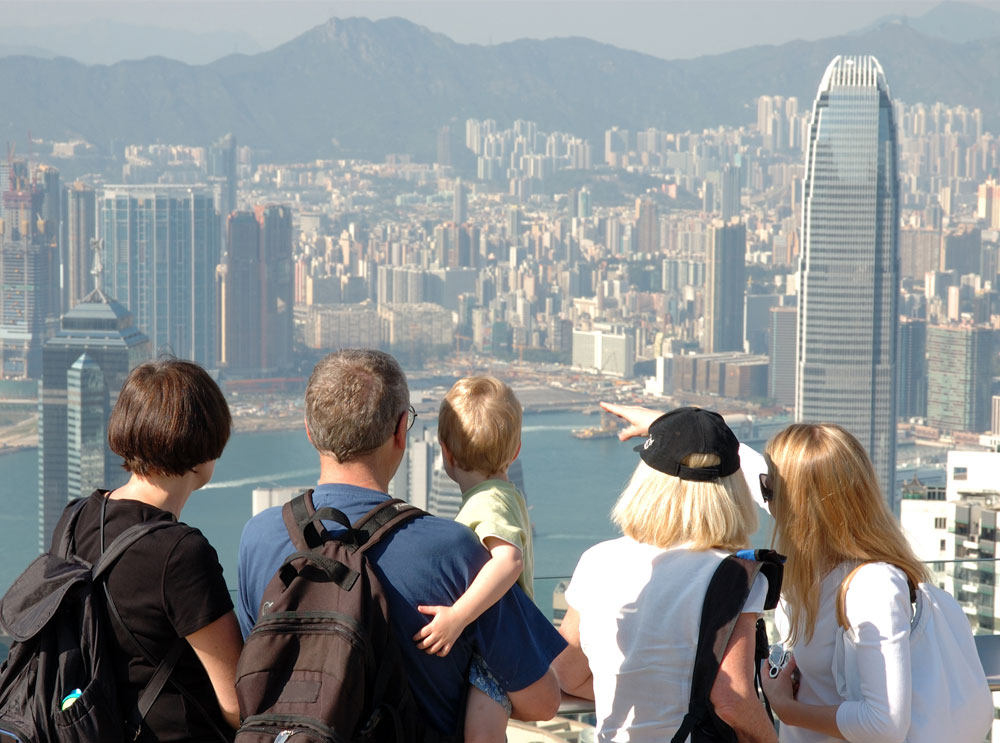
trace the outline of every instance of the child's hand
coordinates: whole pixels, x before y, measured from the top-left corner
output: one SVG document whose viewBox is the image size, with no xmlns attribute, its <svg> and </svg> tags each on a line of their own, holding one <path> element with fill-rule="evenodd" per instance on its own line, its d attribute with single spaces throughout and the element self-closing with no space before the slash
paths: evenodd
<svg viewBox="0 0 1000 743">
<path fill-rule="evenodd" d="M 456 641 L 466 626 L 451 606 L 418 606 L 417 610 L 422 614 L 433 615 L 432 621 L 421 629 L 413 638 L 419 648 L 430 654 L 445 657 L 450 651 Z"/>
</svg>

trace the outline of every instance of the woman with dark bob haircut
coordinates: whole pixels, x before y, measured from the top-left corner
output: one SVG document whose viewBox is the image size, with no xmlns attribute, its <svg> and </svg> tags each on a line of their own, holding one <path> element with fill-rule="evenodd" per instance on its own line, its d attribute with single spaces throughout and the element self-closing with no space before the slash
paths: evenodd
<svg viewBox="0 0 1000 743">
<path fill-rule="evenodd" d="M 84 501 L 72 533 L 72 550 L 81 558 L 93 562 L 122 531 L 146 521 L 171 521 L 177 525 L 151 532 L 130 547 L 112 568 L 105 583 L 125 629 L 114 621 L 113 654 L 123 709 L 131 710 L 161 662 L 175 646 L 181 651 L 176 666 L 143 720 L 137 741 L 229 741 L 240 721 L 234 687 L 235 668 L 243 644 L 229 593 L 216 552 L 198 530 L 177 520 L 191 493 L 208 483 L 230 434 L 231 416 L 222 391 L 201 367 L 185 360 L 167 359 L 142 364 L 129 373 L 110 417 L 107 434 L 110 448 L 124 459 L 123 466 L 132 475 L 126 484 L 112 491 L 97 490 Z M 68 520 L 68 510 L 55 530 L 54 548 Z"/>
</svg>

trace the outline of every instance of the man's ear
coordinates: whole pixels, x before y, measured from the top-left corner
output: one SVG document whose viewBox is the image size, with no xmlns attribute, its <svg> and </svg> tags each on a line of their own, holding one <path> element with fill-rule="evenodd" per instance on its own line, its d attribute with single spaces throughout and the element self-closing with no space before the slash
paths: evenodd
<svg viewBox="0 0 1000 743">
<path fill-rule="evenodd" d="M 304 415 L 303 421 L 304 427 L 310 444 L 315 445 L 311 437 L 307 420 Z"/>
<path fill-rule="evenodd" d="M 408 420 L 408 414 L 404 413 L 398 420 L 393 436 L 395 445 L 402 448 L 405 448 L 407 442 L 408 432 L 407 426 Z"/>
</svg>

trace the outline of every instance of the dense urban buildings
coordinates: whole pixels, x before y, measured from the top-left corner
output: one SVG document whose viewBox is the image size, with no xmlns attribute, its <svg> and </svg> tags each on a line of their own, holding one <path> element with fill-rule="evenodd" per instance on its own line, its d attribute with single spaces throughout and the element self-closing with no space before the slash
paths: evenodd
<svg viewBox="0 0 1000 743">
<path fill-rule="evenodd" d="M 883 492 L 891 505 L 896 506 L 895 355 L 897 317 L 899 205 L 896 126 L 890 93 L 881 67 L 875 57 L 835 57 L 826 70 L 814 104 L 807 147 L 802 216 L 803 245 L 799 273 L 800 293 L 797 339 L 796 420 L 839 423 L 856 436 L 873 459 Z"/>
</svg>

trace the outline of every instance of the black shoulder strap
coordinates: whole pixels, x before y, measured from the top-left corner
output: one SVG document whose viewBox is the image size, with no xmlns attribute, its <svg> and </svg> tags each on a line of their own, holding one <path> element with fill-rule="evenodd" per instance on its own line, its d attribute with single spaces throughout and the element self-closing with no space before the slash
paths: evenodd
<svg viewBox="0 0 1000 743">
<path fill-rule="evenodd" d="M 64 558 L 68 558 L 72 550 L 75 527 L 84 506 L 88 498 L 79 498 L 72 501 L 67 505 L 67 509 L 69 516 L 60 535 L 58 545 L 54 553 Z"/>
<path fill-rule="evenodd" d="M 371 510 L 357 521 L 352 527 L 359 536 L 361 552 L 366 551 L 404 523 L 415 518 L 426 515 L 426 512 L 399 499 L 391 499 L 380 504 Z"/>
<path fill-rule="evenodd" d="M 726 556 L 718 566 L 709 583 L 704 599 L 699 629 L 699 635 L 692 678 L 689 708 L 671 743 L 684 743 L 694 729 L 705 721 L 712 709 L 710 694 L 734 629 L 745 604 L 757 575 L 765 563 L 742 553 Z"/>
<path fill-rule="evenodd" d="M 352 550 L 356 549 L 361 544 L 353 529 L 350 521 L 342 511 L 331 507 L 326 507 L 316 510 L 312 498 L 313 490 L 307 490 L 284 505 L 282 511 L 283 520 L 293 545 L 298 552 L 306 552 L 317 548 L 330 537 L 323 528 L 320 521 L 324 520 L 334 521 L 345 527 L 345 531 L 336 538 Z"/>
</svg>

